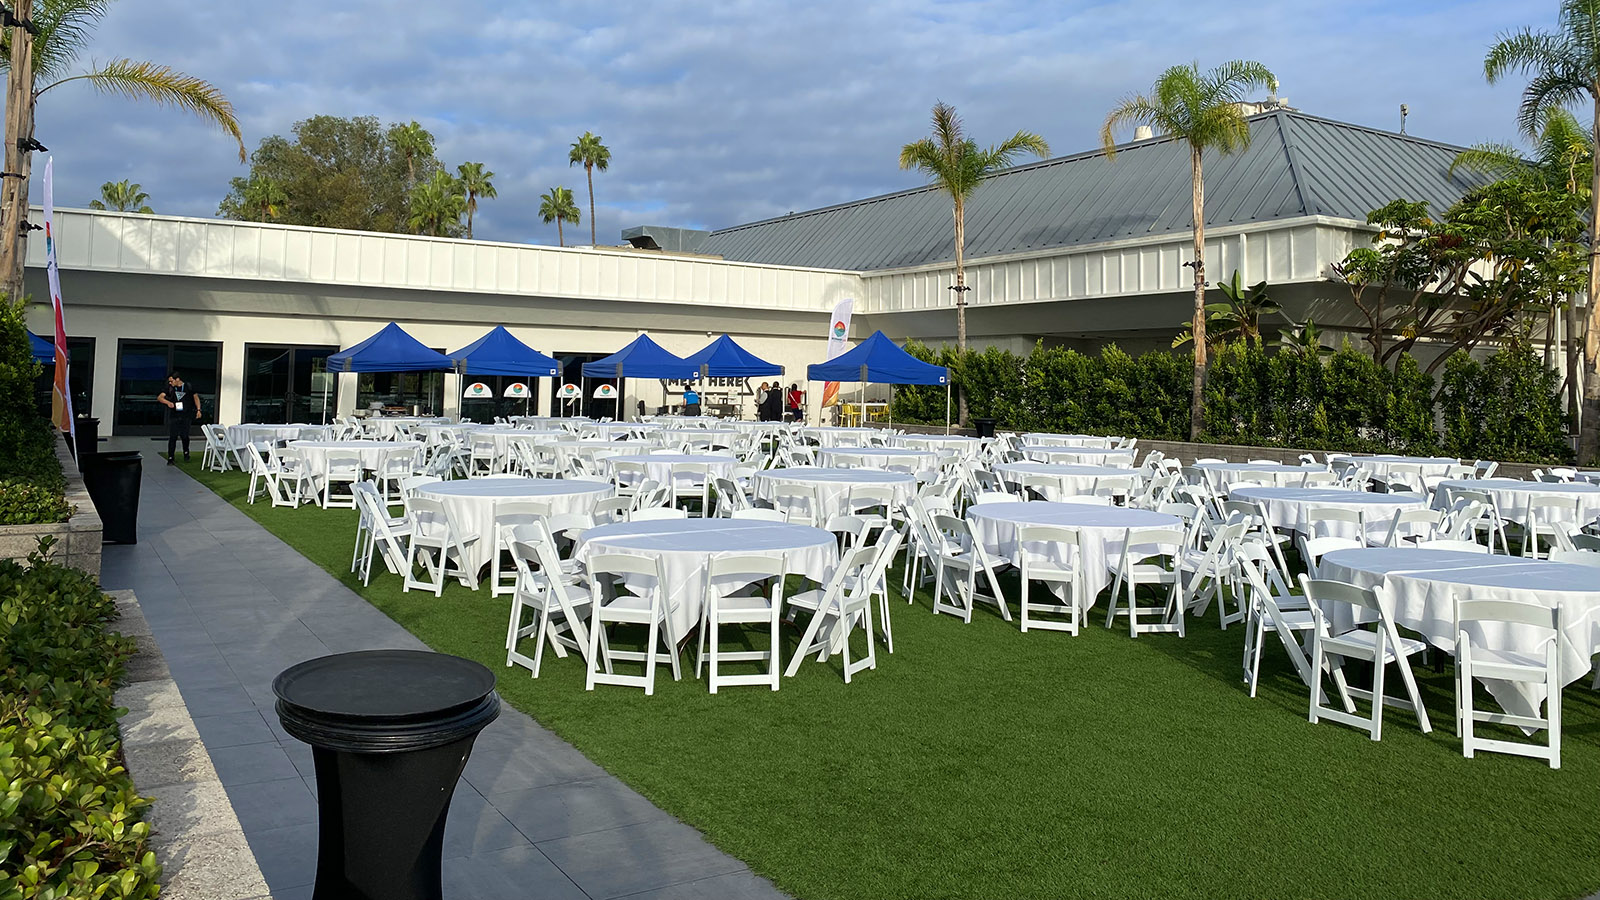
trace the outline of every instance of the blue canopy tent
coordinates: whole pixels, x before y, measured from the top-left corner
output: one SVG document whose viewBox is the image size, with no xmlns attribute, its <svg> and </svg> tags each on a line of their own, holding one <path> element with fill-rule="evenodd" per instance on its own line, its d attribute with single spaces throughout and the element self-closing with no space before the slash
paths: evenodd
<svg viewBox="0 0 1600 900">
<path fill-rule="evenodd" d="M 41 364 L 54 365 L 55 351 L 53 342 L 29 331 L 28 335 L 30 343 L 32 358 Z"/>
<path fill-rule="evenodd" d="M 949 408 L 950 373 L 947 368 L 918 360 L 878 330 L 855 347 L 826 362 L 810 365 L 807 371 L 808 381 L 861 382 L 863 400 L 866 383 L 916 385 L 945 385 L 947 393 L 947 433 L 950 425 Z"/>
<path fill-rule="evenodd" d="M 558 376 L 561 368 L 556 360 L 530 348 L 514 336 L 503 326 L 497 326 L 472 344 L 448 354 L 451 364 L 463 375 L 509 376 L 523 378 Z"/>
<path fill-rule="evenodd" d="M 723 335 L 698 352 L 685 357 L 685 361 L 692 364 L 701 377 L 716 377 L 739 378 L 774 376 L 781 376 L 785 373 L 782 366 L 769 363 L 746 350 L 727 335 Z"/>
<path fill-rule="evenodd" d="M 691 381 L 698 377 L 698 367 L 668 352 L 657 344 L 646 334 L 641 334 L 632 342 L 614 354 L 582 365 L 582 375 L 586 378 L 613 378 L 619 381 L 618 420 L 623 419 L 621 401 L 624 395 L 620 387 L 620 380 L 628 377 Z"/>
<path fill-rule="evenodd" d="M 452 371 L 453 367 L 449 358 L 425 346 L 392 321 L 374 335 L 359 343 L 326 358 L 327 371 L 335 373 Z M 323 408 L 326 419 L 327 398 L 325 394 Z"/>
</svg>

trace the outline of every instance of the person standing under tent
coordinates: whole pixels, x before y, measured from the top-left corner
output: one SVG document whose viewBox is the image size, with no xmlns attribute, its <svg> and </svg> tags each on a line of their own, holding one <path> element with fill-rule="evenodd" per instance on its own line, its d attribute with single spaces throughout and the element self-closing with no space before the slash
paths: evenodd
<svg viewBox="0 0 1600 900">
<path fill-rule="evenodd" d="M 786 407 L 789 419 L 798 422 L 801 418 L 801 409 L 803 402 L 803 394 L 798 388 L 797 383 L 792 383 L 786 395 Z"/>
<path fill-rule="evenodd" d="M 701 414 L 701 403 L 699 395 L 693 386 L 688 386 L 683 393 L 683 413 L 685 416 L 696 417 Z"/>
<path fill-rule="evenodd" d="M 181 441 L 186 462 L 190 461 L 190 429 L 193 422 L 201 418 L 200 397 L 192 388 L 184 383 L 180 373 L 175 372 L 169 376 L 167 388 L 158 396 L 158 401 L 168 407 L 168 434 L 167 465 L 174 465 L 176 445 Z"/>
<path fill-rule="evenodd" d="M 756 417 L 758 421 L 767 421 L 766 408 L 766 399 L 768 391 L 768 382 L 762 382 L 756 391 L 754 398 L 756 409 Z"/>
</svg>

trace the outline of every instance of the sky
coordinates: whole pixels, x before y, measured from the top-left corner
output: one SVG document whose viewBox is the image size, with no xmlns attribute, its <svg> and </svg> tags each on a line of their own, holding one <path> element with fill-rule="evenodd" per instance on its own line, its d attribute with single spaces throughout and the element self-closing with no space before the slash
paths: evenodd
<svg viewBox="0 0 1600 900">
<path fill-rule="evenodd" d="M 417 120 L 433 132 L 443 162 L 480 161 L 494 172 L 499 198 L 481 202 L 474 229 L 478 239 L 555 244 L 557 231 L 537 218 L 538 196 L 553 186 L 571 187 L 583 210 L 580 243 L 588 243 L 588 202 L 583 170 L 567 166 L 568 148 L 586 129 L 599 134 L 612 151 L 610 171 L 594 174 L 599 243 L 618 243 L 620 229 L 639 224 L 718 228 L 917 186 L 923 179 L 896 166 L 900 146 L 927 134 L 929 110 L 937 99 L 954 104 L 979 143 L 995 143 L 1021 128 L 1040 133 L 1058 156 L 1094 148 L 1107 110 L 1122 96 L 1145 90 L 1164 67 L 1194 60 L 1207 67 L 1234 58 L 1258 59 L 1278 76 L 1281 95 L 1303 112 L 1374 127 L 1398 130 L 1400 103 L 1409 104 L 1408 134 L 1454 144 L 1513 140 L 1520 78 L 1491 88 L 1482 77 L 1483 54 L 1499 32 L 1554 26 L 1557 0 L 1280 2 L 1248 5 L 1214 0 L 981 0 L 845 0 L 604 3 L 557 0 L 459 0 L 443 5 L 372 0 L 115 0 L 77 64 L 122 57 L 154 61 L 214 82 L 235 105 L 248 148 L 312 115 L 373 115 L 387 123 Z M 96 92 L 79 81 L 48 92 L 38 102 L 36 136 L 54 152 L 58 206 L 85 207 L 106 180 L 141 183 L 157 213 L 213 217 L 232 177 L 247 173 L 230 138 L 186 114 Z"/>
</svg>

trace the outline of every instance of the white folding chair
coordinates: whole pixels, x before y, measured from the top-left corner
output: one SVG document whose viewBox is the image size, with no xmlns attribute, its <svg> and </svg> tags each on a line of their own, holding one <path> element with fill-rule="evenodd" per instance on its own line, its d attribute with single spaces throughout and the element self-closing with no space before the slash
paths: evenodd
<svg viewBox="0 0 1600 900">
<path fill-rule="evenodd" d="M 1524 508 L 1522 556 L 1541 559 L 1545 552 L 1540 549 L 1540 537 L 1546 538 L 1549 547 L 1559 547 L 1570 531 L 1583 523 L 1582 496 L 1561 497 L 1547 496 L 1531 496 Z"/>
<path fill-rule="evenodd" d="M 432 589 L 436 597 L 441 596 L 445 578 L 453 575 L 474 591 L 478 588 L 477 570 L 469 564 L 466 548 L 478 540 L 478 536 L 462 536 L 443 502 L 414 494 L 407 503 L 407 511 L 414 527 L 408 544 L 403 593 L 413 588 Z M 419 559 L 428 578 L 424 580 L 416 577 L 416 565 Z"/>
<path fill-rule="evenodd" d="M 1374 591 L 1348 583 L 1301 576 L 1301 584 L 1314 619 L 1310 668 L 1314 681 L 1311 691 L 1309 721 L 1315 723 L 1325 719 L 1366 731 L 1373 741 L 1380 740 L 1384 705 L 1411 706 L 1423 733 L 1432 731 L 1408 658 L 1425 649 L 1423 641 L 1399 636 L 1391 618 Z M 1345 659 L 1357 659 L 1372 662 L 1371 690 L 1350 686 L 1342 671 Z M 1356 623 L 1336 634 L 1329 623 L 1330 607 L 1339 604 L 1351 607 L 1352 616 L 1373 619 L 1371 630 Z M 1407 695 L 1404 699 L 1385 695 L 1385 673 L 1391 663 L 1398 667 Z M 1343 709 L 1325 706 L 1322 676 L 1325 666 L 1342 695 Z M 1371 711 L 1367 717 L 1357 714 L 1355 699 L 1367 700 Z"/>
<path fill-rule="evenodd" d="M 635 522 L 671 520 L 681 520 L 689 518 L 688 511 L 680 508 L 668 507 L 653 507 L 642 509 L 635 509 L 630 516 L 630 521 Z"/>
<path fill-rule="evenodd" d="M 354 508 L 354 500 L 352 493 L 336 493 L 334 489 L 336 484 L 342 484 L 348 487 L 363 479 L 363 467 L 360 455 L 352 451 L 344 450 L 330 450 L 325 453 L 323 470 L 320 474 L 322 482 L 321 505 L 324 509 L 335 508 Z"/>
<path fill-rule="evenodd" d="M 997 578 L 992 561 L 966 521 L 951 515 L 935 513 L 931 521 L 939 541 L 934 549 L 935 575 L 934 613 L 947 613 L 958 616 L 966 623 L 970 624 L 975 605 L 980 601 L 997 605 L 1005 622 L 1012 620 Z M 983 594 L 979 584 L 980 576 L 991 593 Z M 944 600 L 947 589 L 950 599 Z"/>
<path fill-rule="evenodd" d="M 491 596 L 503 596 L 512 594 L 518 589 L 517 584 L 518 573 L 515 566 L 508 570 L 504 563 L 511 550 L 507 529 L 540 523 L 551 514 L 549 502 L 535 499 L 507 498 L 494 502 L 493 533 L 496 543 L 490 571 Z"/>
<path fill-rule="evenodd" d="M 1109 629 L 1117 616 L 1128 616 L 1130 638 L 1143 633 L 1176 633 L 1181 637 L 1185 635 L 1185 611 L 1188 604 L 1182 565 L 1186 536 L 1182 528 L 1130 528 L 1124 532 L 1118 569 L 1104 626 Z M 1166 597 L 1154 605 L 1142 604 L 1137 596 L 1139 585 L 1167 586 Z M 1141 613 L 1148 617 L 1141 622 Z"/>
<path fill-rule="evenodd" d="M 1251 698 L 1256 696 L 1261 656 L 1266 633 L 1271 632 L 1278 637 L 1300 679 L 1309 687 L 1312 682 L 1308 652 L 1304 642 L 1316 625 L 1305 596 L 1293 594 L 1278 573 L 1265 548 L 1258 544 L 1247 542 L 1241 546 L 1237 554 L 1236 571 L 1243 576 L 1250 612 L 1247 622 L 1243 669 Z"/>
<path fill-rule="evenodd" d="M 772 506 L 785 514 L 787 521 L 793 524 L 815 525 L 823 520 L 821 505 L 817 494 L 812 485 L 797 483 L 777 483 L 772 488 Z"/>
<path fill-rule="evenodd" d="M 597 684 L 643 687 L 646 696 L 653 695 L 657 666 L 669 665 L 675 681 L 682 678 L 677 650 L 678 640 L 666 594 L 669 588 L 659 557 L 649 558 L 613 553 L 599 553 L 588 558 L 588 569 L 592 596 L 586 690 L 593 690 Z M 613 649 L 606 631 L 607 625 L 645 625 L 648 633 L 643 651 Z M 614 670 L 614 661 L 642 662 L 645 668 L 643 675 L 619 675 Z"/>
<path fill-rule="evenodd" d="M 1031 626 L 1038 629 L 1065 631 L 1077 637 L 1085 600 L 1081 564 L 1079 533 L 1076 529 L 1053 525 L 1023 524 L 1016 527 L 1020 577 L 1020 630 L 1025 633 Z M 1041 600 L 1035 600 L 1030 593 L 1034 580 L 1048 586 Z"/>
<path fill-rule="evenodd" d="M 897 550 L 903 535 L 891 530 L 876 546 L 859 547 L 845 554 L 823 588 L 792 595 L 788 602 L 791 608 L 812 611 L 812 616 L 784 674 L 794 676 L 804 658 L 815 652 L 820 663 L 836 652 L 843 654 L 843 679 L 848 685 L 854 672 L 876 668 L 876 639 L 873 626 L 872 595 L 874 586 L 883 580 L 889 561 Z M 858 625 L 865 631 L 867 648 L 864 657 L 855 663 L 851 661 L 850 636 Z"/>
<path fill-rule="evenodd" d="M 1302 538 L 1300 542 L 1300 555 L 1307 569 L 1307 574 L 1314 578 L 1320 577 L 1319 568 L 1321 559 L 1326 553 L 1347 549 L 1359 549 L 1365 546 L 1362 542 L 1349 538 L 1324 536 L 1326 537 Z"/>
<path fill-rule="evenodd" d="M 1560 662 L 1561 608 L 1513 601 L 1462 600 L 1457 603 L 1458 632 L 1456 638 L 1457 721 L 1465 758 L 1472 758 L 1478 750 L 1528 756 L 1547 760 L 1551 769 L 1560 768 L 1562 690 L 1564 686 Z M 1546 716 L 1528 715 L 1479 710 L 1474 706 L 1474 678 L 1491 679 L 1530 686 L 1545 691 Z M 1479 737 L 1474 729 L 1481 722 L 1548 732 L 1545 745 Z M 1509 631 L 1517 636 L 1517 649 L 1487 646 L 1482 634 L 1485 624 L 1503 634 Z"/>
<path fill-rule="evenodd" d="M 209 471 L 226 472 L 229 468 L 229 459 L 226 444 L 226 433 L 224 427 L 219 424 L 207 424 L 202 426 L 202 432 L 205 442 L 202 458 L 202 468 Z"/>
<path fill-rule="evenodd" d="M 773 692 L 779 690 L 782 665 L 779 626 L 783 605 L 785 562 L 782 556 L 751 554 L 715 555 L 709 560 L 695 676 L 700 676 L 702 663 L 709 661 L 708 690 L 714 695 L 721 685 L 768 685 Z M 765 626 L 768 638 L 767 649 L 728 651 L 721 648 L 721 631 L 724 626 Z M 723 662 L 765 662 L 765 671 L 757 674 L 724 675 L 720 670 Z M 767 585 L 767 593 L 762 590 L 763 582 Z"/>
<path fill-rule="evenodd" d="M 1434 540 L 1437 536 L 1442 517 L 1441 511 L 1424 508 L 1402 508 L 1397 510 L 1391 519 L 1389 529 L 1382 546 L 1391 548 L 1402 547 L 1421 541 Z"/>
<path fill-rule="evenodd" d="M 669 484 L 671 492 L 670 504 L 676 508 L 685 502 L 692 504 L 689 511 L 696 513 L 701 517 L 711 516 L 711 485 L 710 464 L 697 462 L 680 462 L 672 464 L 669 468 Z"/>
<path fill-rule="evenodd" d="M 763 521 L 781 523 L 788 521 L 784 513 L 774 509 L 750 507 L 732 511 L 729 518 L 733 519 Z"/>
<path fill-rule="evenodd" d="M 506 526 L 497 539 L 506 543 L 517 574 L 507 631 L 507 667 L 520 664 L 530 669 L 533 677 L 538 678 L 546 644 L 559 657 L 565 657 L 568 649 L 576 650 L 586 661 L 589 644 L 584 619 L 592 602 L 587 588 L 577 584 L 564 572 L 552 540 L 541 523 Z M 535 639 L 534 655 L 530 657 L 519 650 L 520 642 L 529 636 Z M 532 613 L 532 620 L 525 621 L 528 613 Z"/>
</svg>

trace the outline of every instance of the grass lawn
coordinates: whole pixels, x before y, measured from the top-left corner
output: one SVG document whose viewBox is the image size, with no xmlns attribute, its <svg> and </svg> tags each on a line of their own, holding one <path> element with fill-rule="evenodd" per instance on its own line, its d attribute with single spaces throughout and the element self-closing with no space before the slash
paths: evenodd
<svg viewBox="0 0 1600 900">
<path fill-rule="evenodd" d="M 709 696 L 703 681 L 658 676 L 656 696 L 616 686 L 585 693 L 581 661 L 547 656 L 540 679 L 502 665 L 508 601 L 450 585 L 441 597 L 400 590 L 398 577 L 378 573 L 368 590 L 347 573 L 355 512 L 244 504 L 245 476 L 200 472 L 197 463 L 184 468 L 436 649 L 476 659 L 498 671 L 501 696 L 783 889 L 805 900 L 916 898 L 1576 898 L 1600 889 L 1600 699 L 1583 678 L 1566 693 L 1563 768 L 1497 754 L 1464 760 L 1454 733 L 1452 676 L 1418 669 L 1436 731 L 1421 735 L 1408 712 L 1389 710 L 1381 743 L 1338 725 L 1307 723 L 1308 693 L 1273 642 L 1264 661 L 1260 697 L 1250 699 L 1239 676 L 1243 629 L 1218 630 L 1214 617 L 1190 621 L 1188 635 L 1129 636 L 1094 625 L 1081 636 L 1028 633 L 981 610 L 971 625 L 930 612 L 929 597 L 893 605 L 896 651 L 846 687 L 836 666 L 809 663 L 778 692 L 741 686 Z"/>
</svg>

